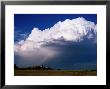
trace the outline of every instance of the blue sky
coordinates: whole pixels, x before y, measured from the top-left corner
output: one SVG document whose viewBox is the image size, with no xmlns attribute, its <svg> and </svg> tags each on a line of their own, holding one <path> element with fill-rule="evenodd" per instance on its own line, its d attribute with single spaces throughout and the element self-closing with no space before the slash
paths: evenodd
<svg viewBox="0 0 110 89">
<path fill-rule="evenodd" d="M 39 28 L 41 30 L 45 30 L 43 29 L 49 28 L 51 27 L 59 21 L 64 21 L 66 19 L 73 19 L 79 17 L 83 17 L 89 21 L 92 21 L 96 23 L 97 25 L 97 15 L 95 14 L 15 14 L 14 17 L 14 28 L 15 34 L 16 38 L 15 36 L 15 41 L 19 41 L 17 40 L 20 39 L 19 34 L 24 34 L 24 33 L 28 35 L 34 27 Z"/>
<path fill-rule="evenodd" d="M 52 27 L 53 25 L 59 21 L 64 21 L 66 19 L 73 19 L 79 17 L 83 17 L 88 20 L 91 21 L 95 22 L 96 24 L 97 22 L 97 15 L 95 14 L 15 14 L 14 16 L 14 20 L 15 22 L 14 23 L 15 27 L 18 27 L 24 30 L 30 30 L 28 31 L 32 30 L 33 27 L 37 27 L 42 30 L 48 28 Z"/>
<path fill-rule="evenodd" d="M 67 69 L 88 69 L 86 68 L 96 69 L 97 63 L 97 44 L 94 44 L 89 41 L 85 40 L 83 42 L 79 43 L 71 44 L 67 42 L 70 45 L 62 46 L 57 45 L 56 47 L 59 48 L 62 53 L 60 56 L 57 56 L 52 59 L 52 61 L 48 61 L 44 63 L 44 65 L 56 68 Z M 33 28 L 40 28 L 38 29 L 43 30 L 47 28 L 53 27 L 57 22 L 66 20 L 67 19 L 74 19 L 80 17 L 82 17 L 89 21 L 91 21 L 97 24 L 97 15 L 95 14 L 15 14 L 14 17 L 14 42 L 19 42 L 17 41 L 23 40 L 28 37 L 28 36 L 31 32 Z M 18 66 L 23 66 L 28 65 L 28 61 L 20 59 L 22 58 L 19 57 L 21 56 L 15 55 L 15 64 L 20 65 Z M 35 61 L 31 62 L 32 61 L 29 61 L 31 64 L 35 63 Z M 50 46 L 54 46 L 56 45 L 50 44 Z M 22 64 L 23 63 L 25 64 Z"/>
</svg>

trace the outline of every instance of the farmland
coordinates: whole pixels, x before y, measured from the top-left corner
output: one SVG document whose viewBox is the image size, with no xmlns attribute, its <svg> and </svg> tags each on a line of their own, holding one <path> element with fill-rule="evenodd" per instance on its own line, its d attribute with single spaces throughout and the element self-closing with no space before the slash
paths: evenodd
<svg viewBox="0 0 110 89">
<path fill-rule="evenodd" d="M 17 76 L 97 76 L 97 74 L 96 70 L 42 70 L 28 69 L 23 70 L 21 69 L 15 69 L 14 71 L 14 75 Z"/>
</svg>

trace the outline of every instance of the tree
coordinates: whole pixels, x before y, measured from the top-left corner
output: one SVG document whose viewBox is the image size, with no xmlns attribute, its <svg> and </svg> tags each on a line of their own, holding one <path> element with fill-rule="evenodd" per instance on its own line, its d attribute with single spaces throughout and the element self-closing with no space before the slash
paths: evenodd
<svg viewBox="0 0 110 89">
<path fill-rule="evenodd" d="M 14 63 L 14 68 L 17 69 L 19 67 L 15 64 Z"/>
</svg>

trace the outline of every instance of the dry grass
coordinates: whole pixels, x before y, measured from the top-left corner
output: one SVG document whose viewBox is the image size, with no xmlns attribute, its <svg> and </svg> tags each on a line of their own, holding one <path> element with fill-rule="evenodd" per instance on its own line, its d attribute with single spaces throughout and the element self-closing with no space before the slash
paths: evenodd
<svg viewBox="0 0 110 89">
<path fill-rule="evenodd" d="M 17 76 L 96 76 L 97 74 L 97 72 L 95 71 L 84 71 L 70 70 L 16 70 L 15 68 L 14 75 Z"/>
</svg>

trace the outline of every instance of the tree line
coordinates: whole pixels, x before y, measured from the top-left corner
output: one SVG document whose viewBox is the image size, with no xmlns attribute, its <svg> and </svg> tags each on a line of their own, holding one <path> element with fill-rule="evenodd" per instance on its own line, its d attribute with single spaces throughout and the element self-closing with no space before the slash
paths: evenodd
<svg viewBox="0 0 110 89">
<path fill-rule="evenodd" d="M 14 65 L 14 69 L 19 69 L 24 70 L 28 69 L 26 70 L 30 69 L 43 70 L 55 70 L 53 68 L 44 66 L 44 65 L 39 66 L 35 66 L 25 67 L 18 67 L 15 63 Z"/>
</svg>

